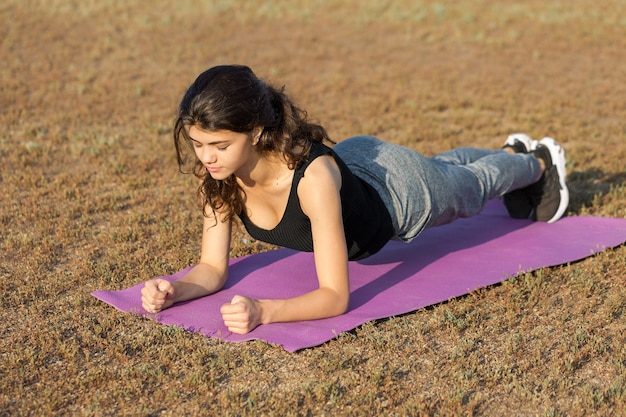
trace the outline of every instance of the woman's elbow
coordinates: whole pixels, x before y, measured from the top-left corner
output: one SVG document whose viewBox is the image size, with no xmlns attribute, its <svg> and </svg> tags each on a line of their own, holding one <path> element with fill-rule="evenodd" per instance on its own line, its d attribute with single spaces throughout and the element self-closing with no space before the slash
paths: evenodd
<svg viewBox="0 0 626 417">
<path fill-rule="evenodd" d="M 337 306 L 336 304 L 337 314 L 335 315 L 341 315 L 346 313 L 349 309 L 349 298 L 350 298 L 349 294 L 345 294 L 347 295 L 338 295 Z"/>
<path fill-rule="evenodd" d="M 229 273 L 228 269 L 227 269 L 221 274 L 220 274 L 217 285 L 218 285 L 218 290 L 222 290 L 224 286 L 225 286 L 228 279 Z"/>
</svg>

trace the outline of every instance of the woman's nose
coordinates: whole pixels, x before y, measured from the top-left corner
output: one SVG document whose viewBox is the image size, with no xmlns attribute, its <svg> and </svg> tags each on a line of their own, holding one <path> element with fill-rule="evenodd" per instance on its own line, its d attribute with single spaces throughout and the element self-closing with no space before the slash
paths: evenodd
<svg viewBox="0 0 626 417">
<path fill-rule="evenodd" d="M 210 164 L 216 162 L 217 156 L 215 151 L 209 147 L 205 147 L 203 150 L 202 157 L 202 161 L 206 164 Z"/>
</svg>

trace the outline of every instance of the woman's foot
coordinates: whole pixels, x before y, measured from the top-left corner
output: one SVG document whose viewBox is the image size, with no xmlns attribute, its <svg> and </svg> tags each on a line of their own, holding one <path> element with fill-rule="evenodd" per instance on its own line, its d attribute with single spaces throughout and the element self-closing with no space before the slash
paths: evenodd
<svg viewBox="0 0 626 417">
<path fill-rule="evenodd" d="M 562 217 L 568 207 L 569 201 L 569 192 L 565 181 L 566 177 L 566 164 L 565 151 L 553 138 L 545 137 L 537 145 L 535 150 L 531 151 L 538 159 L 542 159 L 545 164 L 545 170 L 540 182 L 542 183 L 541 190 L 541 195 L 534 209 L 533 219 L 537 221 L 542 221 L 551 223 Z"/>
<path fill-rule="evenodd" d="M 533 150 L 536 146 L 538 142 L 534 140 L 527 135 L 522 133 L 516 133 L 508 136 L 502 148 L 508 148 L 512 149 L 516 153 L 527 153 Z"/>
<path fill-rule="evenodd" d="M 517 189 L 503 195 L 503 200 L 504 204 L 511 218 L 526 219 L 531 217 L 534 204 L 533 201 L 539 197 L 534 197 L 530 186 L 521 189 Z M 502 148 L 511 153 L 528 153 L 535 149 L 539 141 L 534 140 L 525 134 L 521 133 L 516 133 L 508 136 Z"/>
<path fill-rule="evenodd" d="M 539 141 L 535 141 L 522 133 L 508 136 L 504 146 L 514 150 L 518 153 L 531 153 L 543 164 L 544 172 L 539 181 L 524 188 L 512 191 L 503 196 L 504 204 L 511 217 L 516 218 L 531 219 L 551 223 L 562 217 L 566 210 L 569 202 L 569 192 L 565 183 L 566 173 L 566 163 L 564 150 L 553 138 L 546 137 Z"/>
</svg>

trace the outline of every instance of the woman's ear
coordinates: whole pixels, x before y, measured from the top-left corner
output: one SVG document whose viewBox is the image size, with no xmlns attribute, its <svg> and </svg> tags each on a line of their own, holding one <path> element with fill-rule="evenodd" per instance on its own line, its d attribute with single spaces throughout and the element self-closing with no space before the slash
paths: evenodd
<svg viewBox="0 0 626 417">
<path fill-rule="evenodd" d="M 253 146 L 257 145 L 263 132 L 264 128 L 263 126 L 258 126 L 252 129 L 252 144 Z"/>
</svg>

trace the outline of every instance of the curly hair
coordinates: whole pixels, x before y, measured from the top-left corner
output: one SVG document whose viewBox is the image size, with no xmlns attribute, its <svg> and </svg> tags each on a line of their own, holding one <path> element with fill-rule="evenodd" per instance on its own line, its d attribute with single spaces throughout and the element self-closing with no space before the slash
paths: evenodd
<svg viewBox="0 0 626 417">
<path fill-rule="evenodd" d="M 222 180 L 213 179 L 193 151 L 192 141 L 188 133 L 190 127 L 195 126 L 207 131 L 227 130 L 242 133 L 250 132 L 256 127 L 264 127 L 255 149 L 263 156 L 274 153 L 281 155 L 287 162 L 290 169 L 294 169 L 299 163 L 308 157 L 312 143 L 332 142 L 322 126 L 308 121 L 306 111 L 299 109 L 284 92 L 284 88 L 277 89 L 256 77 L 252 70 L 246 66 L 230 65 L 213 67 L 200 74 L 184 95 L 178 110 L 178 116 L 175 122 L 173 134 L 179 168 L 182 173 L 192 173 L 201 180 L 199 191 L 203 204 L 203 214 L 207 215 L 209 209 L 213 212 L 218 211 L 224 214 L 226 220 L 230 220 L 245 209 L 245 196 L 234 175 Z"/>
</svg>

